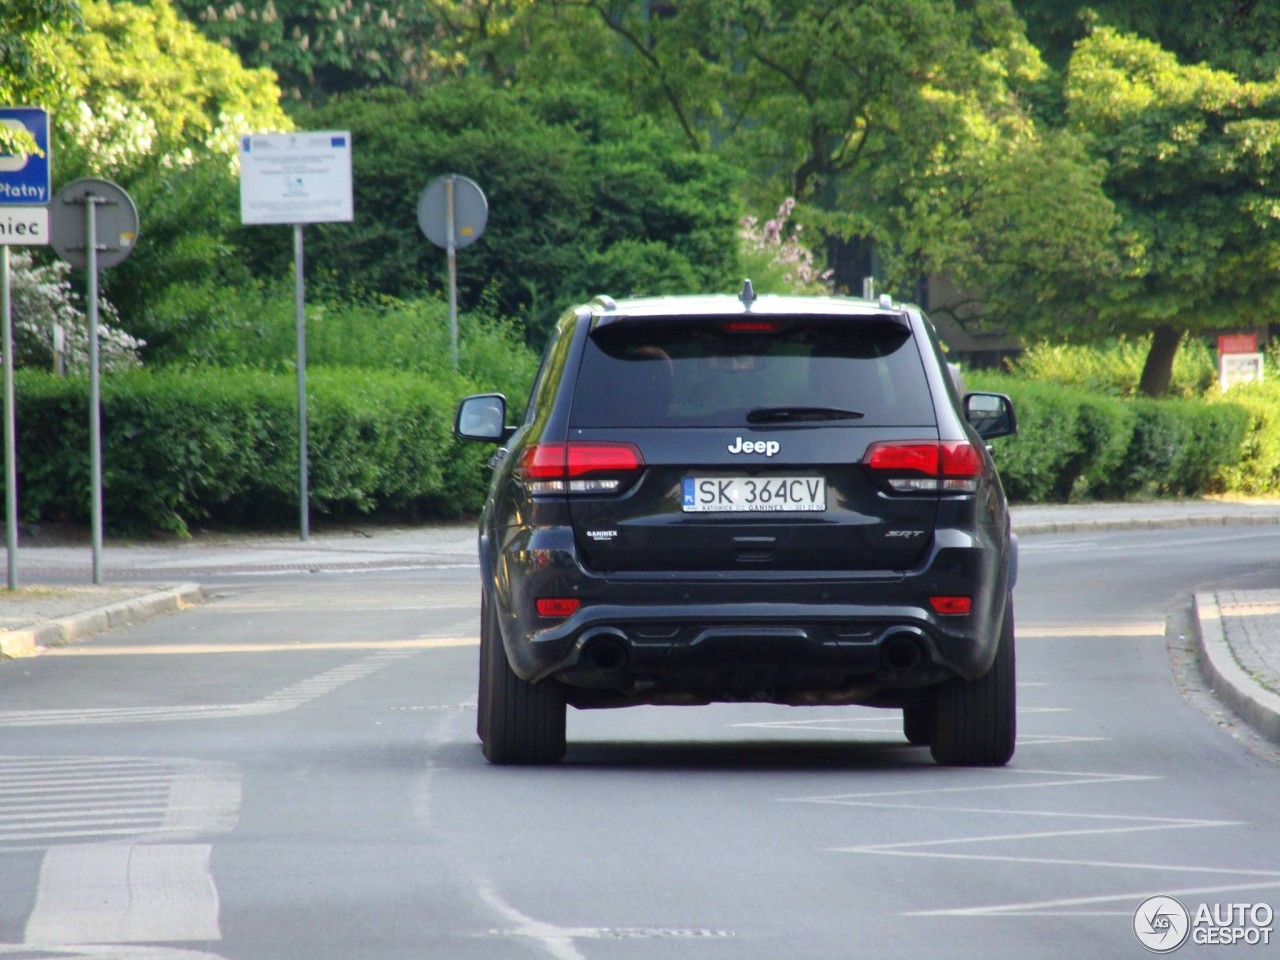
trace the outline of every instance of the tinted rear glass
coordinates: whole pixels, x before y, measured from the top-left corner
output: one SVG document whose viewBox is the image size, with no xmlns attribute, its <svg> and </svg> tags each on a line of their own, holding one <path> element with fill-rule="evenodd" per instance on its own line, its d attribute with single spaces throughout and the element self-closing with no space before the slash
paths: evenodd
<svg viewBox="0 0 1280 960">
<path fill-rule="evenodd" d="M 596 327 L 589 338 L 575 390 L 570 424 L 575 427 L 628 427 L 741 426 L 762 416 L 761 411 L 797 410 L 802 418 L 822 415 L 812 411 L 849 411 L 859 415 L 847 422 L 875 426 L 928 426 L 935 420 L 922 362 L 910 332 L 897 322 L 872 318 L 769 318 L 763 330 L 732 330 L 728 320 L 659 320 L 615 323 Z"/>
</svg>

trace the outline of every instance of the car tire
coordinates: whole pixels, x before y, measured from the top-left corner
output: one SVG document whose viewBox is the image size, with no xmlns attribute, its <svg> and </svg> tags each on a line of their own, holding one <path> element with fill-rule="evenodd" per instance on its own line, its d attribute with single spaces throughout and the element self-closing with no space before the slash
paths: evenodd
<svg viewBox="0 0 1280 960">
<path fill-rule="evenodd" d="M 914 746 L 928 746 L 932 740 L 933 718 L 933 711 L 926 706 L 916 708 L 903 708 L 903 732 L 908 742 Z"/>
<path fill-rule="evenodd" d="M 497 615 L 490 604 L 482 602 L 481 665 L 477 728 L 482 740 L 484 755 L 489 762 L 500 765 L 557 763 L 562 760 L 566 749 L 566 692 L 563 685 L 553 679 L 531 683 L 520 678 L 509 666 L 498 628 Z"/>
<path fill-rule="evenodd" d="M 995 660 L 987 673 L 974 681 L 953 681 L 939 688 L 936 696 L 930 745 L 933 758 L 939 764 L 951 766 L 1003 766 L 1013 757 L 1016 740 L 1016 682 L 1013 602 L 1011 595 L 1006 602 Z"/>
</svg>

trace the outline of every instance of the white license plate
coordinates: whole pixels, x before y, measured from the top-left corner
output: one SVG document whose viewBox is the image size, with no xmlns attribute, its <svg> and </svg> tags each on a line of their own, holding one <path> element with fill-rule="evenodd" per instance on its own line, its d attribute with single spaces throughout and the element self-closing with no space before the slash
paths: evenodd
<svg viewBox="0 0 1280 960">
<path fill-rule="evenodd" d="M 684 478 L 682 493 L 682 511 L 687 512 L 820 512 L 825 510 L 825 478 L 818 477 L 690 478 Z"/>
</svg>

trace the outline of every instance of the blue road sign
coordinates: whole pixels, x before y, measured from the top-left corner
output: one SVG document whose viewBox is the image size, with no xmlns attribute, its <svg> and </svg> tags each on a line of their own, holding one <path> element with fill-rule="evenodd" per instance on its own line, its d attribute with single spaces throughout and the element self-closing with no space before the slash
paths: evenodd
<svg viewBox="0 0 1280 960">
<path fill-rule="evenodd" d="M 51 202 L 51 164 L 49 140 L 49 120 L 47 112 L 39 108 L 3 107 L 0 111 L 0 123 L 18 131 L 25 129 L 35 140 L 39 154 L 0 154 L 0 205 L 32 206 L 47 205 Z"/>
</svg>

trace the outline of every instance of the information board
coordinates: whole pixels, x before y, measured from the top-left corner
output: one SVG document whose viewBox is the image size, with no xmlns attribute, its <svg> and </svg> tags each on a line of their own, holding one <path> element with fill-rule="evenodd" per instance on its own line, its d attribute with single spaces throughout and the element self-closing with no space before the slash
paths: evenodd
<svg viewBox="0 0 1280 960">
<path fill-rule="evenodd" d="M 241 217 L 244 224 L 299 224 L 325 222 L 348 222 L 353 220 L 353 192 L 350 133 L 346 131 L 313 131 L 282 134 L 256 134 L 242 136 L 240 142 Z"/>
</svg>

